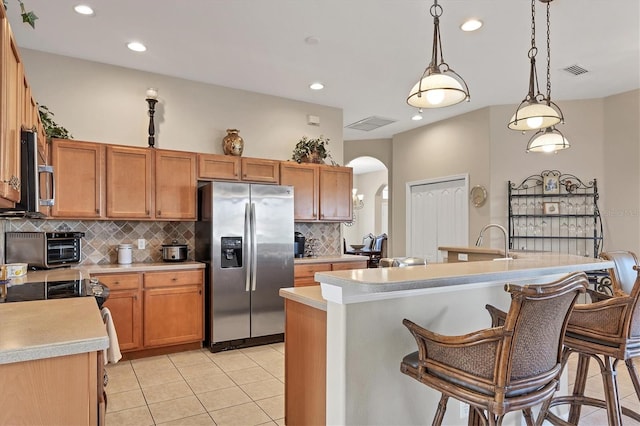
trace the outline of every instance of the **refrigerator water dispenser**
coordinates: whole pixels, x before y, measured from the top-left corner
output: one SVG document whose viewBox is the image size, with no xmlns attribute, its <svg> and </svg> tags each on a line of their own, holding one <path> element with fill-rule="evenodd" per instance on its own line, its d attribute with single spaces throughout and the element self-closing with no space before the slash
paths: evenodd
<svg viewBox="0 0 640 426">
<path fill-rule="evenodd" d="M 221 268 L 242 268 L 242 237 L 221 237 Z"/>
</svg>

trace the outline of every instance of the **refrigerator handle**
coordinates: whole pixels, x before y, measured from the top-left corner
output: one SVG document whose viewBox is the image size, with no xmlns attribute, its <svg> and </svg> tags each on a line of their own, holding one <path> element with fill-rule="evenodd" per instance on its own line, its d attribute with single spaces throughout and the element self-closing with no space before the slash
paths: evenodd
<svg viewBox="0 0 640 426">
<path fill-rule="evenodd" d="M 256 228 L 256 224 L 255 203 L 251 203 L 251 212 L 250 216 L 251 220 L 251 242 L 252 246 L 251 253 L 252 258 L 251 263 L 251 280 L 252 286 L 251 291 L 256 291 L 257 271 L 257 247 Z"/>
<path fill-rule="evenodd" d="M 251 255 L 251 247 L 252 249 L 251 241 L 252 235 L 250 227 L 250 206 L 248 202 L 245 205 L 244 236 L 244 255 L 245 261 L 244 263 L 246 272 L 245 283 L 245 291 L 248 292 L 250 291 L 250 287 L 251 273 L 252 268 L 251 263 L 252 256 Z"/>
</svg>

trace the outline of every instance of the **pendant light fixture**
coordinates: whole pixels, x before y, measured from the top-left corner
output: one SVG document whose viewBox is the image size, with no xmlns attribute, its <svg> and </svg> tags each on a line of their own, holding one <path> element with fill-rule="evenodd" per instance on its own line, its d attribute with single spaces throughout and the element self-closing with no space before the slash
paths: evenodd
<svg viewBox="0 0 640 426">
<path fill-rule="evenodd" d="M 555 153 L 560 150 L 570 148 L 570 143 L 558 129 L 557 130 L 554 124 L 535 133 L 527 144 L 526 152 L 532 152 Z M 551 95 L 550 68 L 550 2 L 553 0 L 539 0 L 546 4 L 547 39 L 547 98 L 550 102 Z M 560 113 L 561 122 L 564 122 L 561 111 L 557 108 Z"/>
<path fill-rule="evenodd" d="M 528 52 L 530 62 L 529 91 L 524 99 L 520 104 L 511 119 L 508 125 L 509 129 L 520 131 L 526 131 L 546 128 L 560 123 L 564 123 L 564 118 L 561 110 L 551 99 L 550 64 L 550 36 L 549 13 L 549 5 L 552 0 L 539 0 L 547 5 L 547 91 L 546 96 L 540 92 L 537 77 L 536 62 L 537 48 L 535 42 L 535 0 L 531 0 L 531 14 L 532 18 L 531 22 L 531 47 Z"/>
<path fill-rule="evenodd" d="M 434 27 L 432 53 L 431 61 L 420 79 L 411 90 L 406 102 L 412 106 L 418 108 L 437 108 L 449 106 L 470 99 L 469 92 L 466 82 L 444 61 L 443 57 L 439 25 L 439 19 L 443 11 L 442 7 L 438 4 L 438 0 L 434 0 L 434 4 L 430 7 L 430 13 L 434 20 Z"/>
<path fill-rule="evenodd" d="M 526 152 L 556 153 L 559 150 L 570 148 L 569 142 L 560 131 L 555 128 L 555 126 L 551 126 L 547 128 L 542 129 L 535 133 L 528 143 L 527 145 Z"/>
</svg>

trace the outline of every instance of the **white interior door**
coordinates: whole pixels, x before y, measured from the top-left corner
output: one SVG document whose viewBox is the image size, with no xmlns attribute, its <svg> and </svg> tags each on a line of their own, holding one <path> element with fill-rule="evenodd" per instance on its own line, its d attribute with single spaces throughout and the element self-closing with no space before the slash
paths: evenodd
<svg viewBox="0 0 640 426">
<path fill-rule="evenodd" d="M 424 181 L 413 182 L 407 183 L 407 255 L 426 259 L 427 263 L 443 261 L 443 254 L 438 250 L 438 246 L 468 246 L 468 175 L 460 175 Z"/>
</svg>

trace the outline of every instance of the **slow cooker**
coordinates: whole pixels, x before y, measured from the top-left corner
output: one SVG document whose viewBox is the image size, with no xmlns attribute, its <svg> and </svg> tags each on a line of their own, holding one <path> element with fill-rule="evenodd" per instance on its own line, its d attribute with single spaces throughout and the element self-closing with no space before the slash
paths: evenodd
<svg viewBox="0 0 640 426">
<path fill-rule="evenodd" d="M 177 240 L 173 240 L 171 244 L 166 244 L 162 245 L 162 255 L 163 261 L 170 262 L 178 262 L 187 260 L 187 253 L 188 251 L 187 244 L 180 244 Z"/>
</svg>

